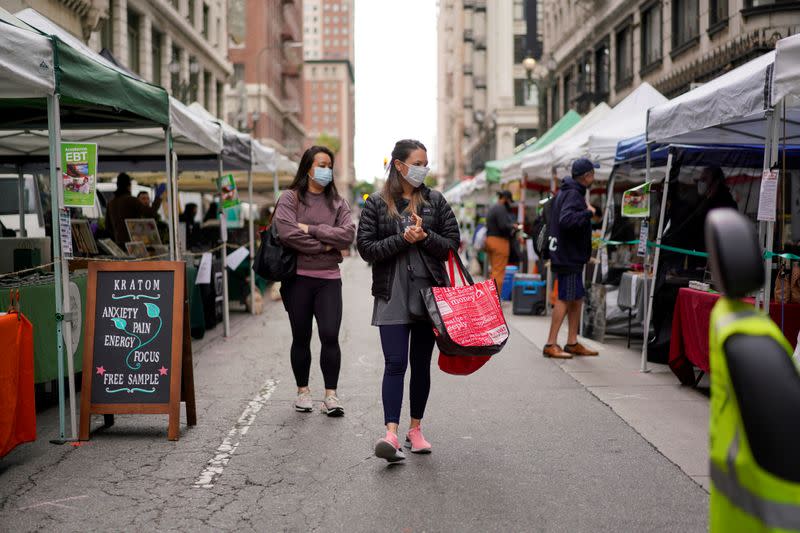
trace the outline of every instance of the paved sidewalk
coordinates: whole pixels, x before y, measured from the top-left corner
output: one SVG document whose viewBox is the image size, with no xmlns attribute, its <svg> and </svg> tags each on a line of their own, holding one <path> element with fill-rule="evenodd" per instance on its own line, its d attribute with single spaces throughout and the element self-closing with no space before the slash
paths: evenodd
<svg viewBox="0 0 800 533">
<path fill-rule="evenodd" d="M 648 363 L 649 373 L 641 373 L 641 340 L 627 349 L 623 337 L 607 336 L 605 345 L 590 340 L 582 339 L 585 344 L 601 352 L 600 357 L 586 357 L 552 361 L 610 408 L 657 449 L 706 490 L 711 490 L 708 468 L 708 397 L 699 390 L 682 386 L 667 365 Z M 546 341 L 550 324 L 550 317 L 513 316 L 510 306 L 507 310 L 507 321 L 536 346 L 533 357 L 541 357 L 541 349 Z M 559 338 L 563 342 L 566 336 L 566 322 Z"/>
</svg>

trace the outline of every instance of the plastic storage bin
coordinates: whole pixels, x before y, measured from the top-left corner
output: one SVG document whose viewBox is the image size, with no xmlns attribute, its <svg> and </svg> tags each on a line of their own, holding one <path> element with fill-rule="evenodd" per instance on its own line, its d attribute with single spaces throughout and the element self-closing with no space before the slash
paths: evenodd
<svg viewBox="0 0 800 533">
<path fill-rule="evenodd" d="M 518 267 L 514 266 L 507 266 L 505 272 L 501 296 L 501 300 L 506 301 L 512 301 L 513 284 L 514 278 L 518 271 Z"/>
<path fill-rule="evenodd" d="M 541 280 L 540 275 L 518 274 L 513 278 L 512 303 L 512 311 L 514 315 L 529 315 L 542 314 L 545 310 L 546 286 L 546 282 Z"/>
</svg>

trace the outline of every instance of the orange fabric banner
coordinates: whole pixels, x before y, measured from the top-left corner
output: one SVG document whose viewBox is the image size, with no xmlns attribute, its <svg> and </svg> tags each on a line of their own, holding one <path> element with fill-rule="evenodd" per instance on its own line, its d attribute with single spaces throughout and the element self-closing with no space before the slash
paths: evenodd
<svg viewBox="0 0 800 533">
<path fill-rule="evenodd" d="M 33 342 L 33 332 L 32 323 L 23 315 L 14 313 L 0 316 L 0 344 L 3 348 L 0 358 L 0 457 L 4 456 L 19 444 L 36 440 L 36 423 L 34 381 Z"/>
</svg>

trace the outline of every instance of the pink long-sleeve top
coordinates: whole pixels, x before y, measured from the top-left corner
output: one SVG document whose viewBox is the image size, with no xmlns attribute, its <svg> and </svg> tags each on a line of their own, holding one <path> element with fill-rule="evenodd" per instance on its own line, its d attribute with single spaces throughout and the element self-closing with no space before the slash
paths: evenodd
<svg viewBox="0 0 800 533">
<path fill-rule="evenodd" d="M 343 262 L 340 250 L 348 248 L 353 242 L 356 232 L 349 204 L 342 198 L 335 199 L 331 207 L 323 194 L 315 194 L 309 191 L 305 195 L 304 200 L 300 200 L 295 190 L 288 190 L 280 197 L 274 219 L 281 243 L 297 251 L 297 275 L 329 279 L 340 279 L 339 263 Z M 298 223 L 307 224 L 309 228 L 308 234 L 299 228 Z"/>
</svg>

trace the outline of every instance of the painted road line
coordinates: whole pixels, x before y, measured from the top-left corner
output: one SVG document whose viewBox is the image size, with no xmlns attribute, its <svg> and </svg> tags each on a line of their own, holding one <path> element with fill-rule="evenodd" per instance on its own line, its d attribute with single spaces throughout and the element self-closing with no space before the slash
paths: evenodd
<svg viewBox="0 0 800 533">
<path fill-rule="evenodd" d="M 238 447 L 241 440 L 254 422 L 257 414 L 266 403 L 276 388 L 279 381 L 270 379 L 266 381 L 257 394 L 248 404 L 234 426 L 228 433 L 216 451 L 214 456 L 209 461 L 194 483 L 194 488 L 212 488 Z"/>
<path fill-rule="evenodd" d="M 66 502 L 73 501 L 89 497 L 87 495 L 82 495 L 78 496 L 69 497 L 50 501 L 39 502 L 39 503 L 18 508 L 19 511 L 32 509 L 44 506 L 52 506 L 69 509 L 74 509 L 76 508 L 71 506 L 63 504 Z"/>
</svg>

